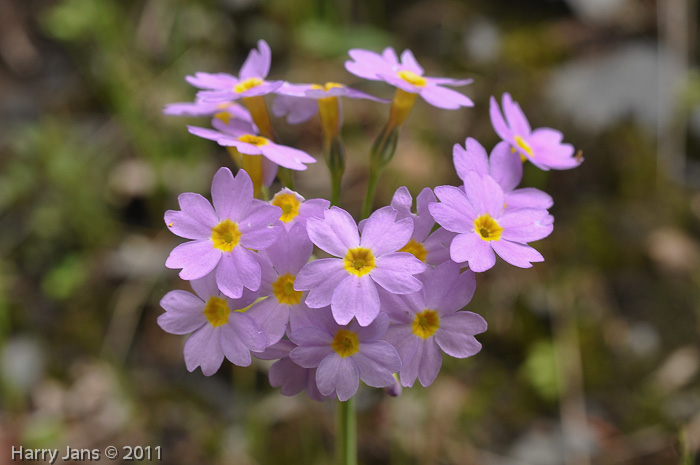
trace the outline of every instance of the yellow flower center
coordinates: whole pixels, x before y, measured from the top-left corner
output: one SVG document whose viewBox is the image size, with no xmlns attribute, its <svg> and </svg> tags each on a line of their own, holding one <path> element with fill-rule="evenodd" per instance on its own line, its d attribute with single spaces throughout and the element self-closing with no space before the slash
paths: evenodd
<svg viewBox="0 0 700 465">
<path fill-rule="evenodd" d="M 529 144 L 526 143 L 524 139 L 520 136 L 515 136 L 515 141 L 518 147 L 520 148 L 527 153 L 529 157 L 533 157 L 534 156 L 533 151 Z M 522 159 L 522 154 L 521 157 Z"/>
<path fill-rule="evenodd" d="M 344 86 L 345 85 L 339 83 L 333 82 L 328 82 L 323 85 L 317 84 L 313 84 L 311 85 L 311 89 L 316 90 L 321 90 L 328 91 L 334 88 L 343 88 Z"/>
<path fill-rule="evenodd" d="M 253 145 L 257 146 L 261 146 L 265 145 L 269 142 L 266 138 L 249 134 L 245 134 L 237 138 L 239 141 Z"/>
<path fill-rule="evenodd" d="M 226 324 L 228 321 L 230 310 L 225 299 L 223 298 L 211 296 L 209 299 L 203 311 L 204 314 L 208 321 L 213 327 L 217 327 Z"/>
<path fill-rule="evenodd" d="M 331 346 L 334 351 L 343 358 L 353 355 L 359 351 L 359 341 L 356 333 L 350 331 L 345 329 L 339 329 L 331 343 Z"/>
<path fill-rule="evenodd" d="M 286 274 L 279 277 L 272 285 L 273 293 L 279 303 L 291 305 L 299 304 L 303 292 L 294 290 L 295 275 Z"/>
<path fill-rule="evenodd" d="M 496 241 L 500 239 L 503 228 L 488 214 L 483 214 L 474 220 L 474 231 L 478 233 L 484 241 Z"/>
<path fill-rule="evenodd" d="M 262 79 L 255 77 L 253 77 L 240 82 L 234 86 L 234 91 L 237 93 L 242 93 L 247 91 L 264 83 Z"/>
<path fill-rule="evenodd" d="M 371 270 L 375 268 L 375 260 L 371 250 L 360 247 L 350 249 L 344 259 L 344 267 L 349 273 L 361 276 L 368 274 Z"/>
<path fill-rule="evenodd" d="M 424 262 L 426 261 L 427 251 L 423 245 L 411 238 L 405 246 L 398 250 L 400 252 L 407 252 L 413 254 L 415 257 Z"/>
<path fill-rule="evenodd" d="M 220 111 L 214 114 L 214 118 L 221 120 L 225 124 L 229 123 L 232 116 L 226 109 L 231 105 L 231 102 L 224 102 L 217 105 L 217 107 Z"/>
<path fill-rule="evenodd" d="M 236 223 L 235 223 L 228 219 L 226 219 L 212 229 L 212 240 L 214 244 L 214 247 L 226 252 L 230 252 L 238 245 L 241 235 Z"/>
<path fill-rule="evenodd" d="M 427 339 L 434 334 L 440 327 L 440 315 L 434 310 L 428 310 L 426 309 L 416 315 L 416 317 L 413 321 L 412 327 L 413 333 L 420 338 Z"/>
<path fill-rule="evenodd" d="M 285 192 L 281 192 L 276 194 L 270 203 L 281 208 L 282 210 L 282 214 L 280 220 L 286 223 L 291 221 L 298 216 L 301 203 L 297 197 L 297 196 L 292 193 Z"/>
<path fill-rule="evenodd" d="M 407 70 L 402 70 L 397 73 L 399 77 L 410 84 L 415 85 L 421 87 L 425 86 L 427 82 L 425 78 L 411 71 Z"/>
<path fill-rule="evenodd" d="M 438 313 L 434 310 L 427 309 L 417 314 L 412 324 L 412 333 L 424 339 L 426 339 L 434 334 L 440 328 L 440 319 Z"/>
</svg>

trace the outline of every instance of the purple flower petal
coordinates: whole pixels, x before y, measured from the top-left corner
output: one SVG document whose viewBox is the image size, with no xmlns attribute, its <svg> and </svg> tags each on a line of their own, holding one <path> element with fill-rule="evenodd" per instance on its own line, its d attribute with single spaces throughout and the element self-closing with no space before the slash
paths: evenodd
<svg viewBox="0 0 700 465">
<path fill-rule="evenodd" d="M 183 212 L 179 211 L 168 210 L 165 214 L 164 219 L 166 224 L 171 231 L 178 236 L 188 239 L 203 240 L 210 238 L 212 233 L 211 228 L 195 220 L 190 216 Z"/>
<path fill-rule="evenodd" d="M 435 223 L 435 221 L 429 211 L 429 204 L 438 202 L 431 188 L 424 188 L 417 197 L 416 204 L 417 216 L 413 218 L 414 228 L 412 238 L 417 241 L 420 242 L 424 241 L 430 233 Z"/>
<path fill-rule="evenodd" d="M 245 367 L 250 365 L 252 363 L 252 359 L 249 346 L 241 339 L 231 323 L 224 325 L 220 327 L 220 342 L 222 350 L 226 358 L 232 363 L 237 366 Z M 231 314 L 229 318 L 233 317 L 238 315 Z"/>
<path fill-rule="evenodd" d="M 505 261 L 516 267 L 525 268 L 530 268 L 534 262 L 540 262 L 544 261 L 544 257 L 540 253 L 530 246 L 504 240 L 499 241 L 493 241 L 492 246 L 494 251 Z"/>
<path fill-rule="evenodd" d="M 232 75 L 225 73 L 213 73 L 198 72 L 193 76 L 186 76 L 185 80 L 192 85 L 198 88 L 216 90 L 224 88 L 232 88 L 237 83 L 237 79 Z"/>
<path fill-rule="evenodd" d="M 526 137 L 530 135 L 531 129 L 527 120 L 518 103 L 514 103 L 509 93 L 504 93 L 502 100 L 503 110 L 509 126 L 514 133 L 522 137 Z"/>
<path fill-rule="evenodd" d="M 355 316 L 360 326 L 368 326 L 377 316 L 380 309 L 380 303 L 375 283 L 369 275 L 359 277 L 354 275 L 350 275 L 340 282 L 332 296 L 331 305 L 333 315 L 337 323 L 341 325 L 347 325 Z"/>
<path fill-rule="evenodd" d="M 441 316 L 461 309 L 469 303 L 473 296 L 476 288 L 476 281 L 474 273 L 470 269 L 460 274 L 460 266 L 451 261 L 448 261 L 422 275 L 421 279 L 426 290 L 426 295 L 425 308 L 434 309 L 438 310 Z"/>
<path fill-rule="evenodd" d="M 504 194 L 502 189 L 490 175 L 480 175 L 475 172 L 468 172 L 465 182 L 465 193 L 476 214 L 479 215 L 486 213 L 494 218 L 498 218 L 501 214 L 504 208 Z"/>
<path fill-rule="evenodd" d="M 303 224 L 297 223 L 288 231 L 283 228 L 279 228 L 280 232 L 278 239 L 266 249 L 266 253 L 270 258 L 276 270 L 279 275 L 290 274 L 296 276 L 301 269 L 307 264 L 313 252 L 313 244 L 307 235 Z"/>
<path fill-rule="evenodd" d="M 325 211 L 325 215 L 323 220 L 316 218 L 310 218 L 307 222 L 307 231 L 312 242 L 318 247 L 332 255 L 339 257 L 343 257 L 347 254 L 348 250 L 359 246 L 360 242 L 357 226 L 350 214 L 339 208 L 334 206 L 329 210 Z"/>
<path fill-rule="evenodd" d="M 444 352 L 451 356 L 459 358 L 465 358 L 474 355 L 480 351 L 481 345 L 473 336 L 487 330 L 487 323 L 481 316 L 471 312 L 461 311 L 441 318 L 441 326 L 435 335 L 435 341 Z"/>
<path fill-rule="evenodd" d="M 230 219 L 235 222 L 240 221 L 247 212 L 254 197 L 253 188 L 253 184 L 248 173 L 244 170 L 240 170 L 235 178 L 228 168 L 223 167 L 218 170 L 213 179 L 211 191 L 214 207 L 220 219 Z"/>
<path fill-rule="evenodd" d="M 215 328 L 208 324 L 203 326 L 189 337 L 185 343 L 184 350 L 185 363 L 188 371 L 192 372 L 199 366 L 201 366 L 203 375 L 210 376 L 217 372 L 224 358 L 224 354 L 221 346 L 218 328 Z"/>
<path fill-rule="evenodd" d="M 413 359 L 420 357 L 420 365 L 418 369 L 418 377 L 422 386 L 426 387 L 432 384 L 436 378 L 442 365 L 442 354 L 434 340 L 426 340 L 419 346 Z"/>
<path fill-rule="evenodd" d="M 389 327 L 390 321 L 386 313 L 380 312 L 375 319 L 370 325 L 364 327 L 359 325 L 357 322 L 351 322 L 349 326 L 350 330 L 356 333 L 359 343 L 368 342 L 380 339 L 383 337 Z"/>
<path fill-rule="evenodd" d="M 410 324 L 392 324 L 389 328 L 384 338 L 389 343 L 394 346 L 401 359 L 402 365 L 401 369 L 402 379 L 404 375 L 404 371 L 411 361 L 414 356 L 421 339 L 413 335 Z M 412 379 L 415 380 L 415 375 Z"/>
<path fill-rule="evenodd" d="M 255 291 L 259 289 L 261 282 L 261 266 L 255 254 L 249 250 L 239 246 L 234 248 L 230 255 L 232 262 L 235 262 L 235 267 L 240 277 L 243 286 L 253 291 Z"/>
<path fill-rule="evenodd" d="M 256 303 L 245 313 L 254 320 L 258 327 L 262 330 L 268 345 L 274 344 L 281 340 L 287 328 L 290 313 L 289 309 L 289 305 L 280 304 L 275 297 L 271 296 Z"/>
<path fill-rule="evenodd" d="M 271 62 L 271 51 L 269 45 L 263 40 L 258 40 L 258 49 L 251 50 L 247 58 L 241 68 L 239 75 L 240 80 L 244 80 L 255 77 L 264 79 L 268 75 Z"/>
<path fill-rule="evenodd" d="M 425 264 L 409 253 L 405 252 L 398 252 L 380 256 L 376 261 L 376 268 L 371 271 L 370 275 L 372 279 L 389 292 L 396 294 L 405 294 L 417 291 L 422 288 L 421 282 L 411 275 L 422 273 L 426 268 Z"/>
<path fill-rule="evenodd" d="M 232 312 L 229 317 L 229 321 L 226 326 L 230 328 L 237 339 L 241 341 L 247 349 L 247 351 L 261 352 L 268 346 L 266 336 L 258 324 L 256 319 L 247 313 L 236 312 Z M 222 339 L 233 339 L 226 337 Z"/>
<path fill-rule="evenodd" d="M 526 209 L 520 209 L 507 212 L 499 219 L 499 224 L 505 229 L 502 233 L 501 238 L 508 241 L 523 243 L 540 240 L 549 235 L 553 231 L 553 226 L 548 220 L 549 215 L 546 210 Z"/>
<path fill-rule="evenodd" d="M 387 292 L 380 292 L 381 310 L 388 315 L 392 323 L 399 324 L 405 324 L 410 325 L 414 320 L 416 314 L 426 309 L 425 296 L 425 286 L 421 291 L 408 294 L 394 294 Z"/>
<path fill-rule="evenodd" d="M 462 190 L 452 186 L 437 186 L 435 189 L 435 194 L 441 203 L 433 203 L 429 205 L 429 210 L 436 222 L 446 229 L 453 232 L 462 233 L 473 230 L 473 221 L 477 216 L 466 195 Z"/>
<path fill-rule="evenodd" d="M 454 90 L 434 85 L 427 84 L 420 93 L 422 98 L 435 107 L 446 109 L 457 109 L 461 107 L 470 107 L 474 106 L 473 101 L 464 95 Z"/>
<path fill-rule="evenodd" d="M 183 268 L 179 275 L 183 280 L 191 280 L 201 278 L 210 272 L 216 267 L 220 260 L 222 255 L 220 250 L 214 248 L 210 240 L 196 240 L 183 243 L 174 248 L 171 252 L 165 264 L 167 268 L 174 269 Z"/>
<path fill-rule="evenodd" d="M 190 281 L 190 285 L 195 293 L 203 302 L 207 302 L 211 296 L 219 296 L 220 294 L 219 290 L 216 284 L 215 273 L 211 272 L 202 278 L 193 280 Z"/>
<path fill-rule="evenodd" d="M 327 306 L 331 304 L 333 293 L 342 280 L 348 276 L 348 272 L 344 269 L 342 260 L 333 258 L 326 259 L 317 259 L 305 265 L 300 271 L 295 280 L 294 289 L 302 291 L 306 290 L 310 291 L 306 298 L 306 304 L 312 308 L 318 308 Z"/>
<path fill-rule="evenodd" d="M 362 236 L 360 242 L 360 246 L 371 250 L 375 257 L 379 257 L 385 254 L 396 251 L 406 245 L 411 237 L 413 230 L 413 220 L 407 217 L 396 222 L 397 210 L 390 206 L 387 206 L 375 211 L 368 219 L 363 228 Z"/>
<path fill-rule="evenodd" d="M 553 206 L 553 200 L 550 195 L 536 188 L 520 188 L 507 193 L 505 196 L 506 210 L 520 208 L 532 208 L 545 210 Z"/>
<path fill-rule="evenodd" d="M 316 379 L 319 390 L 325 397 L 336 391 L 339 401 L 346 401 L 356 393 L 359 386 L 359 375 L 357 366 L 354 362 L 351 357 L 342 358 L 336 354 L 332 354 L 324 359 L 318 367 L 316 375 Z"/>
<path fill-rule="evenodd" d="M 206 318 L 203 313 L 205 303 L 196 296 L 188 292 L 180 290 L 169 291 L 161 300 L 160 303 L 161 307 L 165 309 L 166 313 L 160 315 L 157 320 L 159 326 L 166 332 L 179 335 L 188 334 L 192 332 L 207 323 Z"/>
<path fill-rule="evenodd" d="M 315 159 L 305 152 L 294 148 L 275 144 L 271 142 L 261 146 L 262 154 L 275 163 L 284 167 L 295 170 L 306 170 L 307 166 L 303 163 L 316 163 Z"/>
<path fill-rule="evenodd" d="M 399 371 L 401 367 L 401 360 L 395 348 L 387 342 L 383 341 L 376 341 L 362 344 L 362 349 L 352 357 L 357 366 L 360 379 L 370 386 L 375 387 L 385 387 L 393 385 L 395 381 L 392 374 Z"/>
<path fill-rule="evenodd" d="M 210 203 L 202 196 L 200 194 L 190 193 L 183 193 L 178 196 L 178 202 L 183 213 L 191 218 L 195 221 L 207 227 L 212 228 L 219 222 L 216 214 Z"/>
<path fill-rule="evenodd" d="M 419 75 L 423 75 L 424 71 L 422 67 L 418 64 L 414 56 L 410 50 L 408 48 L 402 52 L 401 57 L 401 63 L 402 67 L 414 73 Z"/>
<path fill-rule="evenodd" d="M 470 269 L 475 272 L 482 272 L 492 268 L 495 264 L 496 259 L 492 246 L 488 242 L 483 240 L 475 233 L 464 233 L 456 236 L 453 240 L 450 246 L 450 253 L 452 260 L 458 263 L 469 262 Z M 499 241 L 492 241 L 493 244 Z"/>
<path fill-rule="evenodd" d="M 511 130 L 506 123 L 504 119 L 495 97 L 491 96 L 490 99 L 490 117 L 492 125 L 496 133 L 505 141 L 512 143 L 513 139 L 513 135 Z"/>
<path fill-rule="evenodd" d="M 465 149 L 456 143 L 453 148 L 453 161 L 457 174 L 462 181 L 466 183 L 466 176 L 469 171 L 475 171 L 480 174 L 488 174 L 489 170 L 489 165 L 488 154 L 482 145 L 475 139 L 471 138 L 467 138 L 465 142 Z"/>
<path fill-rule="evenodd" d="M 512 152 L 510 145 L 506 142 L 502 141 L 495 146 L 491 153 L 490 160 L 490 174 L 501 187 L 505 193 L 511 191 L 521 182 L 523 170 L 523 165 L 518 154 Z"/>
</svg>

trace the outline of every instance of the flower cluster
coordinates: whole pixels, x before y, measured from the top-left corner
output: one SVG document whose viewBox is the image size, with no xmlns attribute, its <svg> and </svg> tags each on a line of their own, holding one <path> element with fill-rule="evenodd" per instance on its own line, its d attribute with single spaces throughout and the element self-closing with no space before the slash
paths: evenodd
<svg viewBox="0 0 700 465">
<path fill-rule="evenodd" d="M 572 168 L 582 161 L 556 130 L 544 127 L 533 131 L 519 106 L 507 93 L 503 97 L 504 118 L 494 98 L 491 102 L 491 122 L 502 140 L 489 153 L 476 139 L 467 138 L 464 146 L 454 145 L 454 167 L 463 184 L 423 189 L 414 201 L 406 186 L 397 189 L 390 204 L 380 208 L 358 223 L 349 212 L 324 199 L 308 199 L 285 186 L 269 201 L 257 199 L 255 181 L 242 166 L 234 176 L 228 168 L 218 169 L 211 186 L 211 202 L 197 193 L 183 193 L 178 198 L 180 209 L 165 212 L 165 224 L 174 234 L 189 240 L 175 247 L 166 261 L 167 268 L 180 269 L 180 278 L 190 281 L 194 293 L 178 290 L 167 293 L 160 304 L 166 310 L 157 321 L 165 332 L 190 335 L 184 347 L 185 364 L 190 372 L 200 367 L 205 375 L 216 373 L 225 358 L 235 365 L 249 366 L 253 357 L 274 361 L 269 370 L 270 383 L 287 396 L 304 391 L 316 401 L 331 397 L 344 401 L 356 394 L 360 380 L 372 387 L 413 386 L 416 380 L 426 387 L 436 379 L 442 364 L 442 353 L 461 359 L 474 355 L 482 349 L 475 336 L 487 330 L 486 320 L 466 309 L 476 289 L 475 274 L 494 267 L 497 255 L 509 264 L 526 269 L 545 258 L 528 244 L 546 237 L 553 231 L 552 197 L 536 188 L 520 187 L 525 160 L 544 170 Z M 301 85 L 265 80 L 270 69 L 270 49 L 262 40 L 243 65 L 240 76 L 198 73 L 187 81 L 202 89 L 195 103 L 169 105 L 165 113 L 211 116 L 214 129 L 190 127 L 190 132 L 236 150 L 245 156 L 262 156 L 274 167 L 264 184 L 271 185 L 277 166 L 299 170 L 314 160 L 308 154 L 258 135 L 256 117 L 235 102 L 276 91 L 280 96 L 272 109 L 292 123 L 302 122 L 320 111 L 322 121 L 339 96 L 381 100 L 339 84 Z M 418 95 L 433 105 L 449 110 L 473 105 L 470 99 L 442 85 L 465 85 L 471 81 L 426 77 L 410 51 L 403 51 L 400 62 L 394 49 L 388 48 L 381 54 L 353 49 L 345 68 L 362 78 L 382 80 L 396 87 L 401 106 Z M 390 119 L 396 115 L 394 99 Z"/>
</svg>

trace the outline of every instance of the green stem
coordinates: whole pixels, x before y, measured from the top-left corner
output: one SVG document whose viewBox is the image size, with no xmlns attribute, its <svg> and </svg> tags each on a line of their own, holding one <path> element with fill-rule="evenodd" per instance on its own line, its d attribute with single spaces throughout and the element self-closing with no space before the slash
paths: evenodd
<svg viewBox="0 0 700 465">
<path fill-rule="evenodd" d="M 379 165 L 375 163 L 371 163 L 369 175 L 368 179 L 367 190 L 362 210 L 362 219 L 368 218 L 372 210 L 372 206 L 375 194 L 376 188 L 382 169 Z"/>
<path fill-rule="evenodd" d="M 294 182 L 292 170 L 284 167 L 279 167 L 277 175 L 284 187 L 286 187 L 289 189 L 294 190 Z"/>
<path fill-rule="evenodd" d="M 345 156 L 344 147 L 340 138 L 338 135 L 332 136 L 325 135 L 324 140 L 324 157 L 329 170 L 331 181 L 331 205 L 340 206 L 341 186 L 342 178 L 345 167 Z"/>
<path fill-rule="evenodd" d="M 356 411 L 355 409 L 354 396 L 345 402 L 338 401 L 337 408 L 336 445 L 336 465 L 357 465 Z"/>
</svg>

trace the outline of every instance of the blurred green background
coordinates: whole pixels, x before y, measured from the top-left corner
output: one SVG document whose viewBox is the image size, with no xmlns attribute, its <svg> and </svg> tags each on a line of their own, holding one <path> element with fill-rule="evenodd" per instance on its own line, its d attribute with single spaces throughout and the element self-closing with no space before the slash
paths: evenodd
<svg viewBox="0 0 700 465">
<path fill-rule="evenodd" d="M 342 68 L 349 48 L 410 48 L 430 76 L 474 77 L 475 83 L 461 90 L 475 101 L 474 109 L 438 110 L 419 100 L 402 133 L 397 154 L 380 182 L 376 206 L 386 205 L 395 189 L 406 184 L 415 196 L 422 188 L 458 182 L 451 164 L 451 146 L 472 135 L 490 149 L 497 141 L 488 117 L 488 97 L 510 91 L 535 127 L 554 126 L 585 155 L 585 163 L 575 171 L 543 173 L 527 165 L 523 184 L 542 188 L 554 196 L 555 233 L 535 245 L 547 259 L 526 271 L 502 263 L 478 276 L 476 296 L 468 308 L 483 315 L 489 324 L 480 354 L 465 361 L 445 358 L 442 372 L 432 387 L 407 389 L 400 398 L 387 398 L 381 390 L 361 389 L 359 396 L 359 457 L 362 464 L 482 464 L 486 465 L 697 464 L 700 445 L 699 324 L 700 264 L 700 80 L 697 43 L 698 8 L 696 0 L 417 0 L 413 1 L 227 0 L 0 0 L 0 463 L 10 463 L 11 446 L 101 448 L 109 445 L 160 446 L 166 464 L 330 464 L 333 452 L 333 403 L 318 404 L 303 395 L 287 399 L 267 385 L 267 362 L 243 369 L 226 362 L 213 378 L 185 371 L 181 337 L 165 334 L 156 324 L 160 298 L 172 288 L 188 288 L 163 262 L 180 239 L 165 231 L 163 211 L 177 208 L 176 195 L 186 191 L 207 194 L 214 171 L 231 162 L 222 148 L 186 133 L 185 124 L 208 125 L 206 120 L 162 116 L 165 103 L 193 100 L 195 91 L 183 79 L 196 71 L 235 73 L 259 38 L 267 40 L 273 51 L 271 78 L 294 82 L 339 81 L 387 98 L 393 91 L 381 83 L 362 82 Z M 347 100 L 343 134 L 349 156 L 342 205 L 357 215 L 365 186 L 368 148 L 387 117 L 388 107 L 371 102 Z M 292 127 L 276 118 L 275 127 L 284 142 L 321 157 L 319 121 Z M 322 161 L 297 178 L 297 190 L 307 198 L 329 195 L 329 180 Z"/>
</svg>

